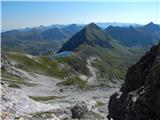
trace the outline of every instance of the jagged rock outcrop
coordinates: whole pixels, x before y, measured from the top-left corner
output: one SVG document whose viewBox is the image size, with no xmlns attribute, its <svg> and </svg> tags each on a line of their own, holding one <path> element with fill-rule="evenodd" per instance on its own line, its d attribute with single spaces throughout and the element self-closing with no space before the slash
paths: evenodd
<svg viewBox="0 0 160 120">
<path fill-rule="evenodd" d="M 108 117 L 109 119 L 118 120 L 159 120 L 160 118 L 160 44 L 152 47 L 150 51 L 145 54 L 140 60 L 139 62 L 132 66 L 128 69 L 126 78 L 125 82 L 121 88 L 120 90 L 121 91 L 114 94 L 110 97 L 109 106 L 108 105 L 109 111 Z"/>
</svg>

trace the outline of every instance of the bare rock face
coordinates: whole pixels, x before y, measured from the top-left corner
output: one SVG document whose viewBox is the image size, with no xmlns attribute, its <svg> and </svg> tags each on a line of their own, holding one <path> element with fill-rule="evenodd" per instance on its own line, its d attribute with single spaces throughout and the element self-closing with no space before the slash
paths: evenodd
<svg viewBox="0 0 160 120">
<path fill-rule="evenodd" d="M 88 107 L 86 106 L 88 106 L 86 102 L 84 101 L 78 101 L 71 109 L 72 114 L 72 118 L 81 118 L 87 111 L 88 113 Z"/>
<path fill-rule="evenodd" d="M 26 95 L 19 90 L 17 90 L 13 88 L 9 88 L 5 85 L 2 82 L 1 85 L 2 83 L 1 88 L 1 114 L 3 115 L 1 115 L 3 119 L 9 119 L 11 120 L 17 117 L 18 116 L 24 116 L 28 114 L 29 113 L 33 112 L 37 110 L 37 106 L 36 102 L 35 102 L 27 97 Z"/>
<path fill-rule="evenodd" d="M 58 120 L 60 119 L 55 116 L 54 107 L 54 106 L 51 108 L 49 108 L 49 105 L 45 105 L 41 103 L 35 101 L 29 98 L 24 92 L 19 89 L 11 88 L 7 87 L 2 81 L 1 83 L 0 89 L 1 97 L 1 109 L 0 116 L 1 116 L 3 120 L 46 120 L 44 119 L 53 120 Z"/>
<path fill-rule="evenodd" d="M 10 62 L 6 55 L 4 51 L 2 51 L 1 54 L 1 70 L 5 71 L 10 74 L 17 76 L 21 78 L 24 78 L 24 75 L 16 70 Z"/>
<path fill-rule="evenodd" d="M 125 82 L 122 87 L 121 86 L 120 92 L 114 94 L 110 97 L 109 106 L 108 105 L 109 111 L 108 117 L 109 119 L 118 120 L 160 120 L 160 44 L 152 47 L 150 51 L 145 54 L 140 60 L 139 62 L 132 66 L 128 69 L 126 78 Z"/>
</svg>

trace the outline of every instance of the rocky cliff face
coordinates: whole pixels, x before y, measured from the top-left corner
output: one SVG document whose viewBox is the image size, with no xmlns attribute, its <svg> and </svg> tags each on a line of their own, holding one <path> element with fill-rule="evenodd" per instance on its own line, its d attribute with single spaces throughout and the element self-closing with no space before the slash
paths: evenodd
<svg viewBox="0 0 160 120">
<path fill-rule="evenodd" d="M 159 120 L 160 118 L 160 44 L 152 47 L 150 51 L 145 54 L 140 60 L 139 62 L 132 66 L 128 69 L 126 78 L 125 82 L 121 88 L 120 91 L 114 94 L 110 97 L 110 100 L 108 108 L 109 108 L 109 113 L 108 117 L 109 119 L 118 120 Z"/>
</svg>

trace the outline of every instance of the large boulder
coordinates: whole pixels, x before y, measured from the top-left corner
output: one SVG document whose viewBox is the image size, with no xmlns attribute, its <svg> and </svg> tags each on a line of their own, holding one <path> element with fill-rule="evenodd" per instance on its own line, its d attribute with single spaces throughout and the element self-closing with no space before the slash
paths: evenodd
<svg viewBox="0 0 160 120">
<path fill-rule="evenodd" d="M 126 78 L 125 82 L 119 91 L 123 93 L 120 95 L 117 93 L 113 94 L 110 99 L 108 109 L 109 107 L 109 112 L 108 117 L 109 119 L 118 120 L 159 120 L 160 118 L 160 44 L 152 47 L 150 51 L 145 54 L 140 60 L 139 62 L 132 66 L 128 69 Z"/>
<path fill-rule="evenodd" d="M 87 111 L 88 113 L 88 105 L 83 99 L 82 101 L 78 101 L 71 109 L 72 114 L 72 118 L 81 118 Z"/>
</svg>

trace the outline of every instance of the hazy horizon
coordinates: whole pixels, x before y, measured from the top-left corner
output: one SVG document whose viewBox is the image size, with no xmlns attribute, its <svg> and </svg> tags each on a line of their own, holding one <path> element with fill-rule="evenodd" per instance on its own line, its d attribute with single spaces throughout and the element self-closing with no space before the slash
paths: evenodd
<svg viewBox="0 0 160 120">
<path fill-rule="evenodd" d="M 108 23 L 113 24 L 117 24 L 115 23 L 120 24 L 127 24 L 125 25 L 130 24 L 132 25 L 133 24 L 137 25 L 135 24 L 140 25 L 145 25 L 151 23 L 152 21 L 149 22 L 145 24 L 131 23 L 129 23 L 125 22 L 127 23 L 123 22 L 117 22 L 115 21 L 111 22 L 96 22 L 82 23 L 72 23 L 64 24 L 60 24 L 56 23 L 58 24 L 54 23 L 56 24 L 45 25 L 31 26 L 22 27 L 18 28 L 14 28 L 4 29 L 2 27 L 1 32 L 5 32 L 11 30 L 19 30 L 23 29 L 21 30 L 29 28 L 33 28 L 36 27 L 34 28 L 42 26 L 47 27 L 54 25 L 64 25 L 65 26 L 74 24 L 79 25 L 83 25 L 81 26 L 86 25 L 92 23 L 97 23 L 95 24 L 99 23 L 98 24 L 102 23 L 103 24 L 107 23 L 110 24 Z M 159 24 L 160 25 L 159 23 L 152 22 L 155 24 Z"/>
<path fill-rule="evenodd" d="M 160 24 L 159 16 L 160 12 L 159 1 L 157 0 L 158 1 L 148 2 L 107 2 L 103 1 L 97 2 L 99 1 L 93 2 L 79 2 L 81 1 L 73 2 L 69 2 L 63 1 L 59 2 L 55 1 L 47 1 L 49 2 L 41 1 L 31 1 L 22 1 L 24 2 L 18 1 L 2 1 L 2 31 L 13 29 L 20 29 L 28 27 L 37 27 L 41 25 L 47 26 L 55 24 L 70 24 L 74 23 L 83 24 L 87 24 L 93 22 L 97 23 L 101 22 L 105 23 L 107 22 L 128 23 L 135 23 L 144 25 L 150 22 L 153 22 L 157 24 Z"/>
</svg>

